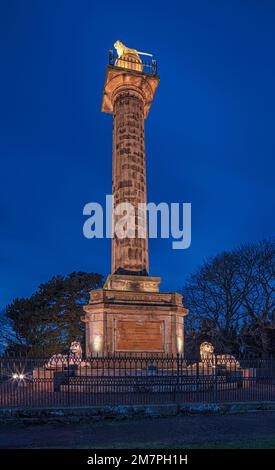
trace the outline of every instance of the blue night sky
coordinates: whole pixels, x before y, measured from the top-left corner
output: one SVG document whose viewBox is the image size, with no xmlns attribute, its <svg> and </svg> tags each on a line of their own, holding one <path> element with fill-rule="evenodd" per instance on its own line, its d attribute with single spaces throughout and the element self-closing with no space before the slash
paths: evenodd
<svg viewBox="0 0 275 470">
<path fill-rule="evenodd" d="M 4 306 L 15 297 L 30 295 L 39 284 L 58 274 L 66 274 L 74 270 L 95 271 L 106 275 L 110 272 L 111 240 L 86 240 L 82 234 L 84 204 L 91 201 L 104 203 L 105 195 L 111 193 L 112 116 L 99 112 L 109 49 L 117 38 L 138 50 L 153 52 L 158 60 L 160 83 L 146 125 L 148 201 L 157 202 L 192 202 L 192 244 L 189 250 L 172 250 L 171 240 L 150 240 L 150 274 L 163 276 L 162 290 L 180 289 L 186 277 L 207 257 L 248 242 L 270 237 L 274 232 L 274 200 L 275 102 L 275 3 L 271 1 L 185 1 L 96 2 L 89 0 L 2 0 L 0 8 L 0 43 L 1 51 L 0 96 L 0 145 L 1 167 L 0 208 L 0 307 Z"/>
</svg>

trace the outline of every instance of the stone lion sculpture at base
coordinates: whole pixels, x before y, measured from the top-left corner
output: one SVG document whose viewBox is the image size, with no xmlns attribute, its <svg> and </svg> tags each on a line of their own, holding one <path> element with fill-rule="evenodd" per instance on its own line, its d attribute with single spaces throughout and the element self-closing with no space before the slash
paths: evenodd
<svg viewBox="0 0 275 470">
<path fill-rule="evenodd" d="M 214 366 L 223 366 L 228 369 L 238 369 L 240 368 L 240 364 L 233 355 L 229 354 L 224 354 L 214 355 L 214 347 L 211 343 L 207 342 L 203 342 L 200 346 L 200 354 L 201 360 L 202 362 L 206 362 L 213 365 Z"/>
<path fill-rule="evenodd" d="M 69 365 L 75 365 L 81 364 L 82 358 L 82 348 L 80 342 L 76 341 L 73 341 L 70 346 L 69 353 L 68 355 L 58 354 L 56 354 L 52 356 L 51 357 L 46 365 L 46 368 L 54 368 L 63 367 Z"/>
<path fill-rule="evenodd" d="M 70 351 L 69 356 L 74 357 L 76 359 L 82 359 L 82 348 L 80 342 L 76 341 L 73 341 L 70 346 Z"/>
<path fill-rule="evenodd" d="M 200 346 L 200 357 L 202 361 L 208 360 L 209 361 L 213 361 L 214 347 L 210 342 L 202 342 Z"/>
</svg>

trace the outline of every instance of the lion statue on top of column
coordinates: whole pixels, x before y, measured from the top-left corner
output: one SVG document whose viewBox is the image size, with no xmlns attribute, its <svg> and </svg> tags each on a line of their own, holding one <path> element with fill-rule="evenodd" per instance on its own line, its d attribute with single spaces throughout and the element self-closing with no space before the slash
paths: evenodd
<svg viewBox="0 0 275 470">
<path fill-rule="evenodd" d="M 133 49 L 129 48 L 123 44 L 120 40 L 117 40 L 114 45 L 115 49 L 116 49 L 118 58 L 116 60 L 115 65 L 123 68 L 128 69 L 135 70 L 141 72 L 142 70 L 142 62 L 139 53 L 136 49 Z"/>
<path fill-rule="evenodd" d="M 121 57 L 129 55 L 134 56 L 138 59 L 139 59 L 139 54 L 137 50 L 129 48 L 123 44 L 120 40 L 117 40 L 114 44 L 114 46 L 117 52 L 118 57 L 121 58 Z"/>
</svg>

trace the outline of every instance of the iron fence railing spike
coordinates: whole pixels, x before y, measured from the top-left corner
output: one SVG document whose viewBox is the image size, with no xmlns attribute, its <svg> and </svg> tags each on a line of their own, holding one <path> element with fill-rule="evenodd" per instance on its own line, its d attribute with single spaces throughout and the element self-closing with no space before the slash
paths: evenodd
<svg viewBox="0 0 275 470">
<path fill-rule="evenodd" d="M 37 358 L 22 354 L 7 354 L 0 355 L 0 407 L 31 406 L 54 406 L 58 403 L 68 407 L 74 404 L 78 406 L 112 403 L 121 404 L 127 402 L 128 404 L 156 402 L 167 403 L 170 399 L 176 400 L 200 402 L 254 400 L 262 400 L 275 401 L 275 358 L 269 358 L 250 356 L 236 358 L 216 355 L 209 359 L 195 360 L 182 354 L 173 355 L 164 353 L 157 354 L 141 353 L 128 354 L 122 353 L 106 356 L 98 354 L 88 357 L 78 358 L 67 355 L 57 355 L 52 358 Z"/>
</svg>

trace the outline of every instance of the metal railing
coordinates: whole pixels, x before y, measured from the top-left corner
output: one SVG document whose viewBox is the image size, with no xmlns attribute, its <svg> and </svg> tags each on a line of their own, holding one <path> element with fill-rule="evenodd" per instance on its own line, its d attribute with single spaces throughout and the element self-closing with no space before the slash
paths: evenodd
<svg viewBox="0 0 275 470">
<path fill-rule="evenodd" d="M 114 55 L 114 54 L 113 50 L 109 50 L 109 65 L 116 66 L 121 68 L 133 70 L 151 75 L 155 76 L 156 74 L 157 76 L 157 60 L 152 58 L 150 61 L 146 61 L 140 60 L 130 57 L 124 58 L 120 58 Z"/>
<path fill-rule="evenodd" d="M 83 360 L 77 357 L 60 355 L 49 359 L 41 358 L 0 356 L 0 407 L 40 407 L 105 405 L 124 404 L 189 403 L 237 402 L 244 401 L 275 401 L 275 359 L 219 359 L 219 356 L 200 362 L 188 361 L 181 356 L 150 356 L 123 355 L 103 357 L 93 357 Z"/>
</svg>

